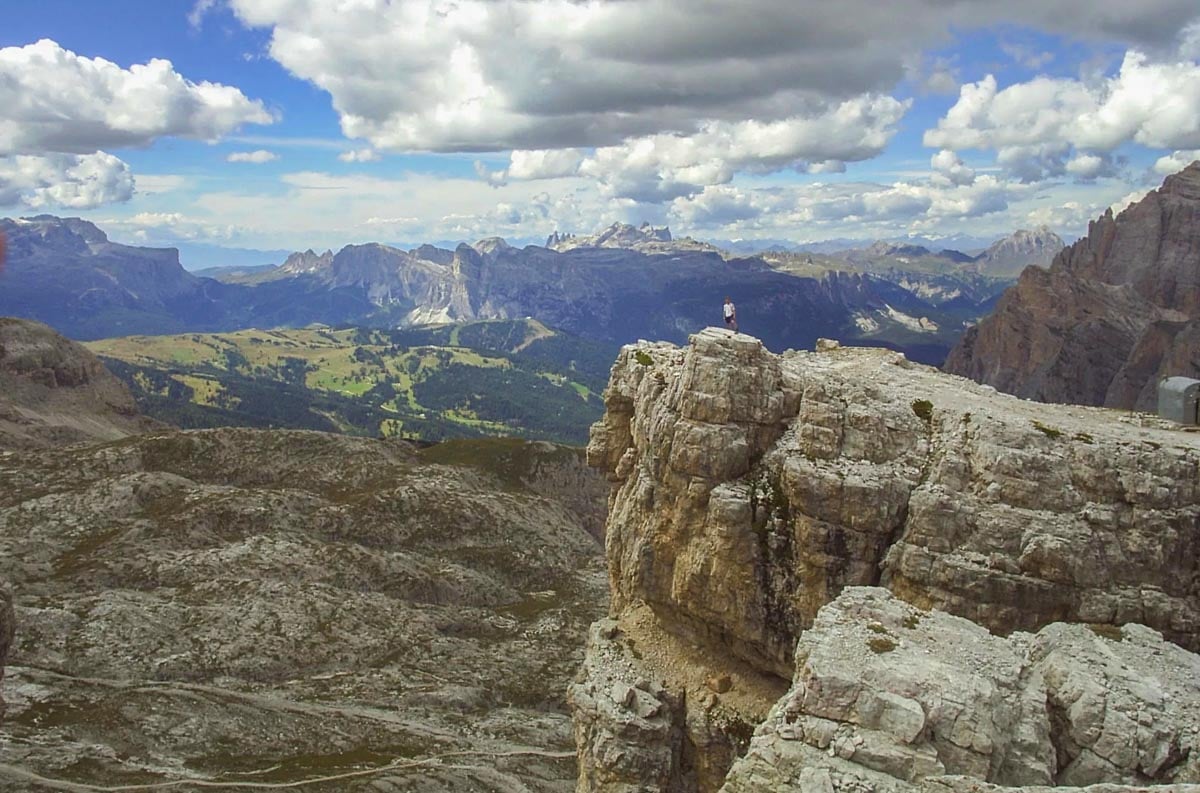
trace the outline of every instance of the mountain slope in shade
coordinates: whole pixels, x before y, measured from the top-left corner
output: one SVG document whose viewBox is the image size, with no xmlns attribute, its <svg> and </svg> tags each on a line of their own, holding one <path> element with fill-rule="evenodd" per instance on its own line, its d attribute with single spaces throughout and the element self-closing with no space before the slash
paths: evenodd
<svg viewBox="0 0 1200 793">
<path fill-rule="evenodd" d="M 1049 269 L 1029 268 L 1001 299 L 995 313 L 967 332 L 947 360 L 945 369 L 1029 399 L 1150 410 L 1155 404 L 1157 383 L 1162 376 L 1200 376 L 1200 186 L 1200 160 L 1165 180 L 1162 186 L 1115 217 L 1110 211 L 1089 225 L 1089 235 L 1060 252 Z"/>
<path fill-rule="evenodd" d="M 64 338 L 39 322 L 0 317 L 0 448 L 41 448 L 95 440 L 112 440 L 166 426 L 140 415 L 131 394 L 119 380 L 107 371 L 96 356 L 80 345 Z"/>
<path fill-rule="evenodd" d="M 994 243 L 974 260 L 979 272 L 996 277 L 1015 278 L 1028 266 L 1048 267 L 1056 255 L 1066 247 L 1062 238 L 1043 225 L 1036 230 L 1019 230 L 1005 238 Z"/>
</svg>

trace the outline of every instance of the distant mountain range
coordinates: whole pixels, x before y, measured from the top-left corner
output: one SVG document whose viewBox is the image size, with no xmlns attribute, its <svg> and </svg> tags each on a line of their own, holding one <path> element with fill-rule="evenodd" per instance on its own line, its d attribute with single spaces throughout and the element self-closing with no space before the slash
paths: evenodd
<svg viewBox="0 0 1200 793">
<path fill-rule="evenodd" d="M 450 249 L 427 245 L 405 250 L 377 243 L 347 246 L 338 251 L 292 253 L 280 266 L 219 270 L 220 280 L 185 272 L 174 249 L 141 248 L 113 243 L 91 222 L 45 216 L 0 222 L 10 246 L 8 266 L 0 278 L 0 313 L 38 319 L 77 339 L 130 335 L 225 331 L 251 327 L 300 327 L 312 323 L 398 327 L 431 323 L 531 317 L 572 334 L 618 344 L 648 337 L 679 341 L 701 327 L 720 323 L 720 305 L 727 294 L 738 304 L 742 327 L 775 349 L 810 347 L 818 336 L 902 348 L 917 359 L 938 364 L 965 327 L 985 314 L 1008 281 L 994 277 L 974 258 L 910 246 L 871 246 L 861 256 L 804 254 L 739 257 L 691 239 L 674 240 L 669 230 L 616 224 L 592 237 L 553 236 L 545 246 L 514 247 L 497 237 Z"/>
</svg>

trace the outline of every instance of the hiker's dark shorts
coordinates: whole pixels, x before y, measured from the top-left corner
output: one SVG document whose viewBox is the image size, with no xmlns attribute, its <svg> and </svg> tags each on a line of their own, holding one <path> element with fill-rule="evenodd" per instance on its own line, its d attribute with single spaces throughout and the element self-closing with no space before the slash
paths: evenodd
<svg viewBox="0 0 1200 793">
<path fill-rule="evenodd" d="M 733 324 L 734 320 L 734 316 L 729 316 L 724 318 L 726 323 L 724 324 L 729 325 Z"/>
</svg>

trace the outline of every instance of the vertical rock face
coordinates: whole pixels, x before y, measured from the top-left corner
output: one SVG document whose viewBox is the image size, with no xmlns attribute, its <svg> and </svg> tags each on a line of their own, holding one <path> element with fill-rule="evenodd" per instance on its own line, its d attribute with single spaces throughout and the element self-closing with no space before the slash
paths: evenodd
<svg viewBox="0 0 1200 793">
<path fill-rule="evenodd" d="M 967 333 L 946 361 L 945 369 L 1020 396 L 1046 401 L 1145 409 L 1153 408 L 1157 379 L 1170 375 L 1197 376 L 1200 372 L 1190 354 L 1200 320 L 1200 165 L 1199 161 L 1165 180 L 1162 186 L 1115 217 L 1110 212 L 1090 224 L 1088 235 L 1060 253 L 1048 270 L 1030 267 L 1002 298 L 993 314 Z"/>
<path fill-rule="evenodd" d="M 1140 622 L 1193 651 L 1200 643 L 1200 583 L 1195 550 L 1200 542 L 1200 439 L 1153 420 L 1091 408 L 1025 402 L 909 362 L 895 352 L 825 346 L 820 352 L 773 355 L 752 338 L 711 329 L 694 335 L 687 349 L 648 343 L 624 347 L 612 371 L 605 418 L 593 428 L 588 462 L 605 470 L 612 484 L 606 537 L 615 624 L 592 638 L 588 664 L 574 692 L 581 767 L 597 770 L 648 751 L 644 729 L 639 740 L 605 714 L 633 712 L 614 686 L 649 681 L 663 688 L 654 756 L 687 784 L 681 787 L 635 786 L 629 775 L 581 777 L 580 790 L 717 790 L 729 765 L 695 759 L 743 753 L 752 731 L 793 676 L 795 645 L 823 608 L 849 586 L 884 586 L 915 607 L 955 613 L 997 634 L 1038 630 L 1058 620 L 1113 625 Z M 913 755 L 923 777 L 936 767 Z M 978 777 L 1002 781 L 1017 777 L 996 772 Z"/>
</svg>

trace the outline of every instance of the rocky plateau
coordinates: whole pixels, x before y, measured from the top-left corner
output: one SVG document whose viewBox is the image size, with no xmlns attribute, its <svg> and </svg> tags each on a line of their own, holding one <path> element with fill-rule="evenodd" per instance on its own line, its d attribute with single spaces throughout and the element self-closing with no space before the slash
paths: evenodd
<svg viewBox="0 0 1200 793">
<path fill-rule="evenodd" d="M 604 419 L 594 427 L 587 456 L 611 481 L 606 541 L 612 599 L 610 614 L 591 628 L 586 658 L 571 692 L 579 765 L 578 791 L 783 791 L 799 793 L 1075 789 L 1200 791 L 1200 612 L 1200 437 L 1150 416 L 1097 408 L 1032 403 L 911 362 L 898 353 L 819 342 L 817 351 L 771 354 L 753 337 L 709 329 L 693 335 L 686 347 L 644 342 L 624 347 L 612 372 Z"/>
</svg>

